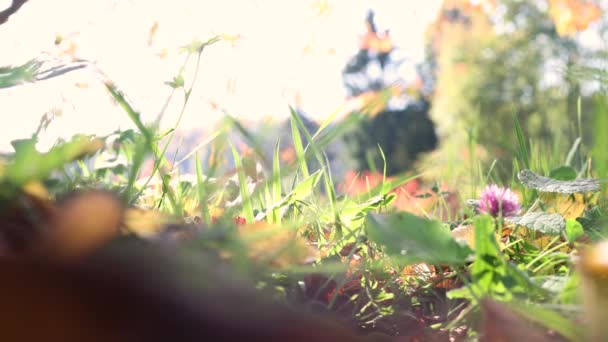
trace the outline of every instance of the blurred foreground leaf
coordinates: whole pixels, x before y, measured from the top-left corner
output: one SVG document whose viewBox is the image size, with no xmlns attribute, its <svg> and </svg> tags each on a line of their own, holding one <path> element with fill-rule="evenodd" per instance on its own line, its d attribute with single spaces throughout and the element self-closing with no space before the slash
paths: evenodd
<svg viewBox="0 0 608 342">
<path fill-rule="evenodd" d="M 36 76 L 42 64 L 39 60 L 34 59 L 27 62 L 20 66 L 14 67 L 0 67 L 0 88 L 6 88 L 11 87 L 25 83 L 33 82 L 36 78 Z"/>
<path fill-rule="evenodd" d="M 376 242 L 386 247 L 388 253 L 410 263 L 416 263 L 421 262 L 443 264 L 464 264 L 472 253 L 471 249 L 465 245 L 459 243 L 451 236 L 450 231 L 439 222 L 426 219 L 404 212 L 389 215 L 373 214 L 367 216 L 367 228 L 369 237 Z"/>
<path fill-rule="evenodd" d="M 530 321 L 535 322 L 547 328 L 558 332 L 573 341 L 581 341 L 580 329 L 571 322 L 554 312 L 535 306 L 528 305 L 521 303 L 517 305 L 509 305 L 488 300 L 484 300 L 482 304 L 483 319 L 482 330 L 484 341 L 530 341 L 543 342 L 556 341 L 555 336 L 551 336 L 548 332 L 535 325 L 531 325 Z"/>
<path fill-rule="evenodd" d="M 92 139 L 80 136 L 75 138 L 69 142 L 57 145 L 49 151 L 45 153 L 38 152 L 35 147 L 36 143 L 36 139 L 18 140 L 12 142 L 15 149 L 14 160 L 6 166 L 3 176 L 4 180 L 8 180 L 11 184 L 18 187 L 30 181 L 41 180 L 47 177 L 51 171 L 60 168 L 73 161 L 94 153 L 103 148 L 103 140 L 96 138 Z"/>
<path fill-rule="evenodd" d="M 562 316 L 558 313 L 538 305 L 533 305 L 521 302 L 517 302 L 508 305 L 508 308 L 525 320 L 525 322 L 533 322 L 541 325 L 548 329 L 557 332 L 572 341 L 583 341 L 583 332 L 580 326 L 574 322 Z"/>
<path fill-rule="evenodd" d="M 587 336 L 590 341 L 603 341 L 608 335 L 608 326 L 606 323 L 608 319 L 608 240 L 605 240 L 588 247 L 582 251 L 578 267 L 581 275 L 581 284 L 580 291 L 583 301 L 587 323 Z"/>
</svg>

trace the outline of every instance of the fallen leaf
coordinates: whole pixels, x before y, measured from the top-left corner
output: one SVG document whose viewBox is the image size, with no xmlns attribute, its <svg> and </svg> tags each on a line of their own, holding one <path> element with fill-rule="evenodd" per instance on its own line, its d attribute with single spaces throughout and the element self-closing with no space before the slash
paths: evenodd
<svg viewBox="0 0 608 342">
<path fill-rule="evenodd" d="M 299 265 L 304 264 L 314 258 L 318 258 L 318 251 L 308 244 L 306 240 L 300 236 L 298 231 L 264 222 L 256 222 L 238 225 L 238 233 L 247 247 L 247 252 L 252 260 L 275 267 L 282 268 L 292 265 Z"/>
<path fill-rule="evenodd" d="M 568 194 L 590 192 L 596 192 L 600 190 L 599 181 L 595 179 L 581 179 L 570 181 L 562 181 L 538 175 L 530 170 L 524 169 L 518 175 L 519 180 L 527 187 L 538 190 L 542 192 L 552 192 Z"/>
<path fill-rule="evenodd" d="M 510 223 L 527 227 L 527 228 L 549 235 L 559 235 L 564 231 L 566 222 L 560 214 L 555 213 L 551 214 L 543 212 L 532 212 L 524 215 L 525 216 L 507 217 L 504 219 Z"/>
<path fill-rule="evenodd" d="M 163 231 L 167 225 L 180 223 L 181 221 L 171 216 L 156 210 L 136 208 L 129 208 L 125 210 L 124 219 L 123 230 L 127 232 L 132 233 L 140 237 L 145 238 L 151 237 Z"/>
</svg>

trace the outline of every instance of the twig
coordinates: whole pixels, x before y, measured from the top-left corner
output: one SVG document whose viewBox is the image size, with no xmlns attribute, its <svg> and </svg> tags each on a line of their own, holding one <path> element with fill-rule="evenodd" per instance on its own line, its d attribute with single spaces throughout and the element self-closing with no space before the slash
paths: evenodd
<svg viewBox="0 0 608 342">
<path fill-rule="evenodd" d="M 0 25 L 1 25 L 7 22 L 10 16 L 16 13 L 28 0 L 13 0 L 11 6 L 5 10 L 1 11 L 0 14 Z"/>
</svg>

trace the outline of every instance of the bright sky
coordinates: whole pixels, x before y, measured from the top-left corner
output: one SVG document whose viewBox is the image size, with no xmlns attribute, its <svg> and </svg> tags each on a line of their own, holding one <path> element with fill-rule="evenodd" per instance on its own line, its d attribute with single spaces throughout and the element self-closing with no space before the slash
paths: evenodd
<svg viewBox="0 0 608 342">
<path fill-rule="evenodd" d="M 234 116 L 248 120 L 256 120 L 266 116 L 285 117 L 288 113 L 287 105 L 295 103 L 296 93 L 300 94 L 302 109 L 320 121 L 338 108 L 344 101 L 345 94 L 339 75 L 347 59 L 356 51 L 358 35 L 364 31 L 364 18 L 368 8 L 375 8 L 378 26 L 389 28 L 396 44 L 415 62 L 422 60 L 424 31 L 435 17 L 441 0 L 377 0 L 371 1 L 333 0 L 237 0 L 230 1 L 178 0 L 168 2 L 141 0 L 120 1 L 74 0 L 32 1 L 27 3 L 0 28 L 0 66 L 21 64 L 45 52 L 58 56 L 69 51 L 74 57 L 93 61 L 121 88 L 146 120 L 153 120 L 171 90 L 164 83 L 176 75 L 184 58 L 177 49 L 195 39 L 205 40 L 217 34 L 239 37 L 234 43 L 223 41 L 205 50 L 195 90 L 180 127 L 186 128 L 214 124 L 222 115 L 210 105 L 216 103 Z M 14 139 L 26 137 L 34 131 L 42 115 L 52 109 L 60 110 L 63 115 L 54 121 L 43 136 L 40 147 L 44 149 L 60 136 L 68 137 L 76 133 L 108 133 L 120 127 L 129 129 L 131 125 L 125 114 L 112 101 L 102 85 L 90 71 L 82 70 L 47 81 L 0 90 L 0 108 L 4 116 L 0 130 L 0 150 L 11 150 L 9 142 Z M 163 122 L 165 126 L 173 126 L 182 105 L 181 97 L 176 97 L 170 106 Z M 193 72 L 190 68 L 185 74 L 186 85 L 190 83 Z M 11 0 L 0 0 L 0 10 L 9 6 Z M 59 46 L 53 45 L 57 34 L 65 39 Z M 155 23 L 157 28 L 151 39 L 150 32 Z"/>
</svg>

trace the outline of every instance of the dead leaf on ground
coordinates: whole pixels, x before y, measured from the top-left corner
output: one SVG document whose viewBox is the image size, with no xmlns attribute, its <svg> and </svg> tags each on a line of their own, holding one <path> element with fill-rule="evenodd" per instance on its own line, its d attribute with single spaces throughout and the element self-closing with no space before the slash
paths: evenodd
<svg viewBox="0 0 608 342">
<path fill-rule="evenodd" d="M 180 223 L 180 221 L 169 215 L 156 210 L 136 208 L 129 208 L 125 210 L 124 221 L 124 231 L 131 233 L 143 238 L 148 238 L 160 233 L 164 230 L 167 225 Z"/>
<path fill-rule="evenodd" d="M 248 252 L 251 258 L 258 262 L 267 263 L 272 266 L 281 268 L 293 265 L 303 264 L 312 259 L 318 257 L 318 251 L 307 243 L 306 239 L 300 236 L 298 232 L 287 227 L 283 227 L 263 222 L 256 222 L 242 225 L 238 225 L 238 232 L 243 241 L 247 246 Z"/>
</svg>

